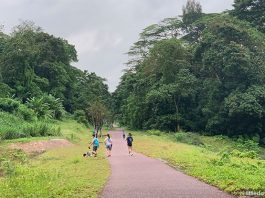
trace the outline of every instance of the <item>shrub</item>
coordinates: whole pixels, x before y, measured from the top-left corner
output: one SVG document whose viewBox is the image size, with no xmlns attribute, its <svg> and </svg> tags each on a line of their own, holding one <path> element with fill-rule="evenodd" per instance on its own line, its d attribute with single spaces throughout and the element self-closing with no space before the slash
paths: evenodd
<svg viewBox="0 0 265 198">
<path fill-rule="evenodd" d="M 226 164 L 231 162 L 231 153 L 230 153 L 227 151 L 221 151 L 223 152 L 219 152 L 218 155 L 219 156 L 221 156 L 217 159 L 210 160 L 212 164 L 213 163 L 214 165 L 221 166 L 222 166 Z"/>
<path fill-rule="evenodd" d="M 28 137 L 29 136 L 24 133 L 16 131 L 12 128 L 11 128 L 9 129 L 8 129 L 1 134 L 1 139 L 5 140 L 12 139 L 16 139 Z"/>
<path fill-rule="evenodd" d="M 36 114 L 38 118 L 46 119 L 50 119 L 54 116 L 52 116 L 53 113 L 50 108 L 48 103 L 45 102 L 43 97 L 39 98 L 36 98 L 34 97 L 27 100 L 26 105 L 33 110 Z"/>
<path fill-rule="evenodd" d="M 1 139 L 12 139 L 17 138 L 24 137 L 24 134 L 19 133 L 19 127 L 24 121 L 17 117 L 9 113 L 4 112 L 0 112 L 0 135 Z"/>
<path fill-rule="evenodd" d="M 77 119 L 77 122 L 85 124 L 87 127 L 89 125 L 85 112 L 86 111 L 80 110 L 76 110 L 74 113 L 74 117 L 76 121 Z"/>
<path fill-rule="evenodd" d="M 37 119 L 37 117 L 34 111 L 26 106 L 27 105 L 20 104 L 18 110 L 17 114 L 18 114 L 19 117 L 27 121 L 36 121 Z"/>
<path fill-rule="evenodd" d="M 258 153 L 254 151 L 250 151 L 242 152 L 236 149 L 234 149 L 231 153 L 232 156 L 242 158 L 247 158 L 256 159 L 258 157 Z"/>
<path fill-rule="evenodd" d="M 188 144 L 195 145 L 199 146 L 204 145 L 204 144 L 200 138 L 199 135 L 191 133 L 185 132 L 177 132 L 175 135 L 175 137 L 176 141 Z"/>
<path fill-rule="evenodd" d="M 20 104 L 21 103 L 13 99 L 9 98 L 0 98 L 0 110 L 6 112 L 12 113 L 16 111 L 18 108 Z"/>
<path fill-rule="evenodd" d="M 176 141 L 181 142 L 185 142 L 185 141 L 187 138 L 187 134 L 183 132 L 179 132 L 175 134 L 175 137 Z"/>
<path fill-rule="evenodd" d="M 36 122 L 32 124 L 27 124 L 23 126 L 22 130 L 24 134 L 28 134 L 28 136 L 36 137 L 41 136 L 60 136 L 61 134 L 60 132 L 60 128 L 56 128 L 51 125 L 47 123 L 41 122 Z"/>
<path fill-rule="evenodd" d="M 4 112 L 0 112 L 0 139 L 4 140 L 7 139 L 14 139 L 27 137 L 48 136 L 57 136 L 61 135 L 60 130 L 60 128 L 56 128 L 52 126 L 52 124 L 46 122 L 42 122 L 38 121 L 29 123 L 20 118 L 8 113 Z"/>
<path fill-rule="evenodd" d="M 43 96 L 43 100 L 48 104 L 50 109 L 52 112 L 52 117 L 55 119 L 63 119 L 61 118 L 65 115 L 65 111 L 63 106 L 62 101 L 60 98 L 56 98 L 53 96 L 49 94 L 50 95 L 45 95 Z"/>
<path fill-rule="evenodd" d="M 8 85 L 4 83 L 0 83 L 0 90 L 1 90 L 0 94 L 0 98 L 3 98 L 8 97 L 14 93 L 14 90 L 8 86 Z"/>
<path fill-rule="evenodd" d="M 237 146 L 238 150 L 245 152 L 252 151 L 256 152 L 257 153 L 261 152 L 260 151 L 259 143 L 249 139 L 246 139 L 246 140 L 242 138 L 239 138 L 237 141 Z"/>
<path fill-rule="evenodd" d="M 150 135 L 161 136 L 161 131 L 157 130 L 149 130 L 145 132 Z"/>
</svg>

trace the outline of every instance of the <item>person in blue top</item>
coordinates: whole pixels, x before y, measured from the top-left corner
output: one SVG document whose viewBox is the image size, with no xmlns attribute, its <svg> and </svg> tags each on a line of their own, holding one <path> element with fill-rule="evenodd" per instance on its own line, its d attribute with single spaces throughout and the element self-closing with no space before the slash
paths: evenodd
<svg viewBox="0 0 265 198">
<path fill-rule="evenodd" d="M 99 141 L 96 135 L 94 134 L 91 136 L 93 137 L 92 141 L 89 146 L 89 150 L 90 148 L 93 144 L 93 149 L 92 153 L 94 156 L 95 158 L 97 156 L 97 152 L 99 145 Z"/>
</svg>

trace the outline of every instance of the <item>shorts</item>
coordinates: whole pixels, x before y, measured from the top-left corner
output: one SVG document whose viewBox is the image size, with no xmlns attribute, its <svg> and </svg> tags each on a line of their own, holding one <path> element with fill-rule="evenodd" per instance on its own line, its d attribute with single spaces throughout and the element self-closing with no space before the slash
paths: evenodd
<svg viewBox="0 0 265 198">
<path fill-rule="evenodd" d="M 127 144 L 128 147 L 132 147 L 132 144 Z"/>
<path fill-rule="evenodd" d="M 96 152 L 98 148 L 98 146 L 93 146 L 93 151 L 95 151 Z"/>
<path fill-rule="evenodd" d="M 108 150 L 112 150 L 112 145 L 106 145 L 106 149 Z"/>
</svg>

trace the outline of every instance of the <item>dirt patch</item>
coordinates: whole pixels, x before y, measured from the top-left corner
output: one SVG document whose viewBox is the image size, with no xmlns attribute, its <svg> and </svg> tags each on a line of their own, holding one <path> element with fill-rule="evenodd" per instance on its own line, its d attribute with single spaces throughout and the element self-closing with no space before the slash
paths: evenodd
<svg viewBox="0 0 265 198">
<path fill-rule="evenodd" d="M 72 146 L 73 144 L 67 140 L 63 139 L 53 139 L 51 140 L 39 141 L 24 143 L 15 143 L 10 145 L 9 148 L 14 149 L 20 149 L 26 152 L 27 153 L 33 154 L 34 153 L 42 153 L 46 151 L 47 150 L 69 146 Z"/>
</svg>

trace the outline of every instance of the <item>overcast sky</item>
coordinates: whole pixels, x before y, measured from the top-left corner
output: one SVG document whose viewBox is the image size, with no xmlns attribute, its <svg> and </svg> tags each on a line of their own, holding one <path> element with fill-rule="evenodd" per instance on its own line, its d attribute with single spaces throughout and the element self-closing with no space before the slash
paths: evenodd
<svg viewBox="0 0 265 198">
<path fill-rule="evenodd" d="M 186 0 L 0 0 L 0 24 L 4 25 L 4 31 L 9 32 L 13 26 L 18 25 L 20 20 L 29 20 L 33 21 L 47 32 L 56 36 L 65 38 L 77 48 L 79 62 L 74 65 L 83 70 L 85 69 L 91 72 L 95 72 L 100 76 L 106 78 L 111 92 L 118 85 L 122 71 L 125 67 L 124 63 L 129 59 L 125 54 L 133 43 L 138 40 L 138 35 L 142 29 L 151 24 L 159 22 L 162 18 L 177 16 L 182 13 L 182 7 L 186 2 Z M 203 7 L 203 11 L 207 13 L 212 12 L 220 12 L 232 8 L 233 0 L 200 0 Z"/>
</svg>

